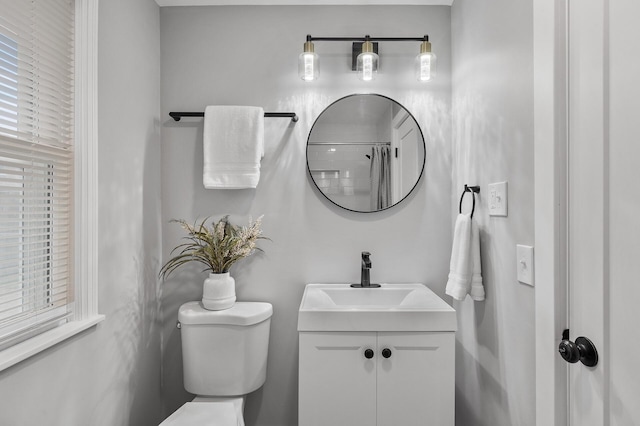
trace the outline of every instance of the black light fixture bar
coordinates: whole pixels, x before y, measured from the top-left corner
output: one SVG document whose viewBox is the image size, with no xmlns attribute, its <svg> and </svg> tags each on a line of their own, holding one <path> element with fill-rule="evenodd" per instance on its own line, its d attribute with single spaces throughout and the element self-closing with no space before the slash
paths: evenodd
<svg viewBox="0 0 640 426">
<path fill-rule="evenodd" d="M 297 114 L 292 112 L 265 112 L 263 117 L 274 117 L 291 118 L 291 122 L 297 122 L 298 118 Z M 182 117 L 204 117 L 204 112 L 170 112 L 169 115 L 176 121 L 180 121 Z"/>
<path fill-rule="evenodd" d="M 429 41 L 428 34 L 421 37 L 373 37 L 369 36 L 359 37 L 314 37 L 308 34 L 306 40 L 311 42 L 316 41 L 363 41 L 361 42 L 368 41 L 374 42 L 389 41 Z"/>
<path fill-rule="evenodd" d="M 391 41 L 395 42 L 400 41 L 427 42 L 430 40 L 427 34 L 421 37 L 371 37 L 370 35 L 366 35 L 363 37 L 314 37 L 310 35 L 307 35 L 306 40 L 307 42 L 320 41 L 348 41 L 353 42 L 352 59 L 352 71 L 356 71 L 357 67 L 357 58 L 361 51 L 361 45 L 355 42 L 364 42 L 368 41 L 373 43 L 373 51 L 378 55 L 378 42 L 384 42 Z"/>
</svg>

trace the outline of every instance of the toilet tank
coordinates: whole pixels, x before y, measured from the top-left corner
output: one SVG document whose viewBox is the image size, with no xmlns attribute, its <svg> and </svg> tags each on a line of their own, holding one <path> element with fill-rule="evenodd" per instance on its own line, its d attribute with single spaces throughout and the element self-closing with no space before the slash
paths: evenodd
<svg viewBox="0 0 640 426">
<path fill-rule="evenodd" d="M 271 316 L 273 311 L 271 304 L 259 302 L 238 302 L 231 308 L 219 311 L 205 310 L 200 301 L 186 303 L 179 308 L 178 319 L 181 329 L 184 382 L 185 389 L 191 393 L 204 396 L 238 396 L 250 393 L 262 386 L 265 381 Z"/>
</svg>

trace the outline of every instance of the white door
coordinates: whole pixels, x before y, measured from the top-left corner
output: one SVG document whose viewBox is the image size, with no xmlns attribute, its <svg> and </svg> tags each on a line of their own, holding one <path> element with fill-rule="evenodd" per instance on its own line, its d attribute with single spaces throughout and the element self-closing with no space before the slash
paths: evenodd
<svg viewBox="0 0 640 426">
<path fill-rule="evenodd" d="M 422 144 L 422 138 L 417 124 L 406 111 L 402 110 L 393 118 L 392 127 L 392 142 L 391 146 L 392 150 L 391 154 L 392 158 L 392 172 L 393 204 L 401 201 L 411 190 L 418 180 L 422 158 L 421 154 Z"/>
<path fill-rule="evenodd" d="M 569 367 L 569 425 L 574 426 L 624 426 L 640 425 L 640 330 L 640 116 L 640 63 L 638 52 L 640 45 L 640 0 L 569 0 L 568 65 L 569 106 L 568 111 L 568 239 L 569 325 L 572 340 L 582 335 L 593 341 L 599 354 L 599 363 L 594 367 L 586 367 L 579 362 Z"/>
</svg>

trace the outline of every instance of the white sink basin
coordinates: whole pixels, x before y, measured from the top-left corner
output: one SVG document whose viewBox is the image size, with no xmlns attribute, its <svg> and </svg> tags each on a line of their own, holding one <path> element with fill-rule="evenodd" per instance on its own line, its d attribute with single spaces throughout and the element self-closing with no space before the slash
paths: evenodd
<svg viewBox="0 0 640 426">
<path fill-rule="evenodd" d="M 415 289 L 382 287 L 378 289 L 360 289 L 342 288 L 331 288 L 319 289 L 319 294 L 328 296 L 332 303 L 337 306 L 347 306 L 388 307 L 401 306 L 409 294 L 416 291 Z M 312 303 L 313 298 L 308 301 Z M 318 302 L 317 298 L 314 302 Z"/>
<path fill-rule="evenodd" d="M 299 311 L 298 322 L 298 331 L 454 331 L 458 328 L 454 309 L 423 284 L 384 284 L 379 288 L 351 288 L 349 284 L 308 284 L 305 288 Z"/>
</svg>

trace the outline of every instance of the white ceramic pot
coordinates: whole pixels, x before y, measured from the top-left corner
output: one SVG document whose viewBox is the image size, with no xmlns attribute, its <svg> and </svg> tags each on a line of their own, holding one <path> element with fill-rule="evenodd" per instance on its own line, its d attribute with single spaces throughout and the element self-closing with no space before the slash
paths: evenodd
<svg viewBox="0 0 640 426">
<path fill-rule="evenodd" d="M 202 302 L 205 309 L 212 310 L 222 310 L 230 308 L 234 305 L 236 300 L 235 285 L 235 281 L 233 277 L 228 273 L 210 273 L 208 278 L 204 280 L 203 289 L 203 295 Z"/>
</svg>

